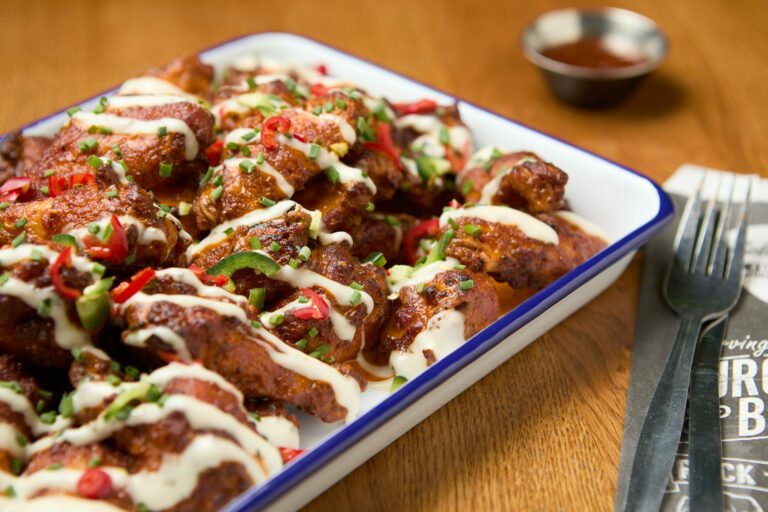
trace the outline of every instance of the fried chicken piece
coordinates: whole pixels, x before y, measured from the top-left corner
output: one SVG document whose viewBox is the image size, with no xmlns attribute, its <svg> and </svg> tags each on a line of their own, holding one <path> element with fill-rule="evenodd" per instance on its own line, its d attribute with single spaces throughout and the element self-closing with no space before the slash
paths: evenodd
<svg viewBox="0 0 768 512">
<path fill-rule="evenodd" d="M 324 225 L 331 231 L 354 231 L 361 222 L 365 212 L 365 207 L 373 200 L 374 192 L 363 182 L 341 183 L 333 183 L 324 176 L 318 176 L 307 184 L 306 188 L 295 195 L 294 200 L 310 210 L 317 210 L 321 212 Z"/>
<path fill-rule="evenodd" d="M 91 396 L 103 396 L 104 400 L 84 416 L 77 406 L 73 405 L 73 424 L 32 454 L 27 469 L 21 478 L 34 478 L 37 473 L 58 465 L 70 472 L 80 472 L 75 489 L 68 485 L 59 486 L 54 479 L 38 490 L 23 495 L 24 486 L 19 486 L 21 500 L 35 501 L 45 496 L 70 495 L 70 499 L 86 498 L 103 500 L 121 509 L 136 511 L 140 504 L 149 509 L 166 511 L 217 510 L 248 488 L 262 483 L 283 466 L 278 449 L 258 434 L 243 405 L 240 392 L 219 376 L 197 365 L 170 364 L 144 377 L 141 382 L 122 384 L 118 389 L 98 381 L 84 381 L 75 389 L 72 404 L 89 403 Z M 189 473 L 184 478 L 177 479 L 177 472 Z M 163 486 L 163 492 L 157 492 L 156 482 Z M 81 435 L 83 431 L 90 432 L 86 438 Z"/>
<path fill-rule="evenodd" d="M 226 133 L 238 128 L 259 128 L 273 110 L 264 106 L 275 105 L 291 107 L 301 106 L 302 97 L 291 91 L 283 80 L 278 77 L 266 77 L 270 80 L 265 82 L 256 81 L 254 89 L 244 80 L 240 83 L 221 87 L 215 94 L 212 110 L 218 121 L 218 126 Z M 261 108 L 250 106 L 260 104 Z"/>
<path fill-rule="evenodd" d="M 264 328 L 253 327 L 251 322 L 257 320 L 256 310 L 243 298 L 216 287 L 202 285 L 191 271 L 184 269 L 168 269 L 159 272 L 152 284 L 123 303 L 120 312 L 127 329 L 123 334 L 123 342 L 152 352 L 161 357 L 200 361 L 207 368 L 223 376 L 249 397 L 265 397 L 290 403 L 326 421 L 337 421 L 356 413 L 359 388 L 356 382 L 340 374 L 335 368 L 292 348 Z M 319 374 L 323 375 L 322 380 L 315 377 Z"/>
<path fill-rule="evenodd" d="M 37 189 L 49 184 L 49 177 L 45 176 L 47 169 L 72 169 L 74 164 L 92 164 L 94 157 L 107 159 L 124 168 L 125 179 L 131 179 L 144 188 L 150 189 L 162 183 L 176 180 L 188 175 L 195 175 L 205 168 L 205 162 L 199 158 L 203 151 L 213 140 L 214 119 L 210 112 L 201 106 L 190 101 L 176 101 L 173 96 L 158 104 L 144 103 L 143 96 L 115 96 L 108 100 L 104 113 L 77 112 L 56 136 L 40 162 L 30 174 L 38 182 Z"/>
<path fill-rule="evenodd" d="M 15 248 L 0 249 L 0 267 L 3 277 L 3 283 L 0 287 L 0 352 L 13 355 L 42 367 L 66 367 L 71 361 L 71 348 L 89 345 L 99 332 L 100 325 L 86 329 L 76 311 L 74 295 L 80 295 L 86 287 L 95 283 L 100 277 L 94 270 L 93 262 L 81 256 L 71 256 L 69 266 L 60 259 L 61 249 L 55 246 L 23 244 Z M 57 271 L 53 272 L 53 264 L 58 261 Z M 53 280 L 56 275 L 59 279 L 58 283 Z"/>
<path fill-rule="evenodd" d="M 565 189 L 568 179 L 567 174 L 555 166 L 544 161 L 534 153 L 526 152 L 518 152 L 503 154 L 489 154 L 487 158 L 473 159 L 468 167 L 459 173 L 457 184 L 459 190 L 464 191 L 465 202 L 504 205 L 534 214 L 550 212 L 564 209 L 566 205 L 565 197 Z"/>
<path fill-rule="evenodd" d="M 417 219 L 407 214 L 392 215 L 375 212 L 365 215 L 361 222 L 351 234 L 353 241 L 352 249 L 355 256 L 361 260 L 368 258 L 372 253 L 381 252 L 389 264 L 399 262 L 399 254 L 403 240 L 403 235 L 416 224 Z"/>
<path fill-rule="evenodd" d="M 202 63 L 197 55 L 190 55 L 175 59 L 168 64 L 158 68 L 154 68 L 148 71 L 148 75 L 159 78 L 175 85 L 186 92 L 203 98 L 208 97 L 211 91 L 211 87 L 214 77 L 214 70 L 213 66 Z"/>
<path fill-rule="evenodd" d="M 15 176 L 26 176 L 31 169 L 40 161 L 46 149 L 51 143 L 51 139 L 45 137 L 25 136 L 18 132 L 10 134 L 0 142 L 0 185 L 8 179 Z"/>
<path fill-rule="evenodd" d="M 355 144 L 351 151 L 344 159 L 350 166 L 360 169 L 368 174 L 376 187 L 376 192 L 372 199 L 374 202 L 390 200 L 394 195 L 400 184 L 404 178 L 404 171 L 398 168 L 396 161 L 391 156 L 384 152 L 368 148 L 363 144 Z"/>
<path fill-rule="evenodd" d="M 514 288 L 540 288 L 548 284 L 588 259 L 606 246 L 606 240 L 597 234 L 592 234 L 567 220 L 563 214 L 557 213 L 532 216 L 510 208 L 498 206 L 479 206 L 444 213 L 440 223 L 443 234 L 450 228 L 447 219 L 452 217 L 458 226 L 453 229 L 454 235 L 445 253 L 457 259 L 471 270 L 488 274 L 498 281 L 507 283 Z M 497 221 L 487 220 L 494 218 L 501 219 Z M 480 216 L 473 216 L 474 211 Z"/>
<path fill-rule="evenodd" d="M 122 245 L 120 231 L 124 231 L 126 248 L 121 249 L 124 258 L 130 255 L 135 267 L 166 264 L 177 260 L 189 243 L 189 236 L 181 230 L 177 220 L 159 209 L 149 192 L 133 184 L 120 182 L 109 164 L 103 164 L 94 176 L 87 168 L 58 169 L 56 175 L 89 176 L 89 180 L 57 196 L 28 202 L 12 203 L 7 209 L 0 211 L 0 223 L 4 228 L 0 233 L 0 245 L 9 244 L 24 232 L 27 241 L 48 241 L 56 234 L 71 233 L 85 249 L 97 259 L 104 258 L 102 253 L 92 253 L 90 247 Z M 89 232 L 88 228 L 94 222 L 100 227 L 96 233 Z M 116 215 L 120 227 L 112 226 L 111 216 Z M 113 232 L 108 239 L 99 239 L 96 235 L 103 237 L 109 231 Z"/>
<path fill-rule="evenodd" d="M 392 307 L 393 314 L 387 318 L 377 343 L 367 344 L 365 354 L 368 360 L 378 365 L 391 364 L 397 374 L 410 379 L 454 349 L 456 341 L 461 343 L 495 320 L 500 314 L 498 299 L 491 280 L 484 275 L 464 269 L 460 270 L 454 269 L 455 261 L 437 261 L 418 270 L 403 282 L 396 283 L 392 290 L 399 290 Z M 455 325 L 451 323 L 447 329 L 443 324 L 446 315 L 455 315 L 456 311 L 460 315 L 461 321 Z M 440 269 L 437 273 L 433 272 L 433 264 Z M 417 346 L 413 346 L 417 339 L 423 339 Z"/>
</svg>

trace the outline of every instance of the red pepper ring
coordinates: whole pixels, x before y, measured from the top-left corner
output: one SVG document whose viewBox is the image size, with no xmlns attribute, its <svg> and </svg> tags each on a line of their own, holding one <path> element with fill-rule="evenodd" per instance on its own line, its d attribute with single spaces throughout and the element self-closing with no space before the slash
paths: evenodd
<svg viewBox="0 0 768 512">
<path fill-rule="evenodd" d="M 323 63 L 319 63 L 315 68 L 316 71 L 324 76 L 328 76 L 328 71 L 327 66 Z"/>
<path fill-rule="evenodd" d="M 112 298 L 115 303 L 122 304 L 144 288 L 144 286 L 156 276 L 155 270 L 150 267 L 147 267 L 134 275 L 130 281 L 124 281 L 111 292 Z"/>
<path fill-rule="evenodd" d="M 204 152 L 210 166 L 214 167 L 218 165 L 221 161 L 223 151 L 224 143 L 223 141 L 216 141 L 206 148 Z"/>
<path fill-rule="evenodd" d="M 283 463 L 286 464 L 304 453 L 307 450 L 299 449 L 295 449 L 287 447 L 279 447 L 278 449 L 283 460 Z"/>
<path fill-rule="evenodd" d="M 49 193 L 50 197 L 54 198 L 60 196 L 66 191 L 68 187 L 68 183 L 67 179 L 63 177 L 59 177 L 55 175 L 51 175 L 49 178 Z"/>
<path fill-rule="evenodd" d="M 76 173 L 70 177 L 69 184 L 70 189 L 76 186 L 89 184 L 95 182 L 95 176 L 90 173 Z"/>
<path fill-rule="evenodd" d="M 291 125 L 290 119 L 282 116 L 273 116 L 264 121 L 262 128 L 261 139 L 261 143 L 265 148 L 270 149 L 277 147 L 275 136 L 277 132 L 284 134 L 288 133 Z"/>
<path fill-rule="evenodd" d="M 433 113 L 437 109 L 438 105 L 434 100 L 426 99 L 422 99 L 417 101 L 409 103 L 395 103 L 391 105 L 399 116 L 402 116 L 412 114 L 422 114 Z"/>
<path fill-rule="evenodd" d="M 310 86 L 310 92 L 312 96 L 318 97 L 327 95 L 330 89 L 319 83 L 317 83 Z"/>
<path fill-rule="evenodd" d="M 437 238 L 440 230 L 438 217 L 421 222 L 406 232 L 403 237 L 403 246 L 404 256 L 410 265 L 415 264 L 418 259 L 417 251 L 417 247 L 419 240 L 428 236 Z"/>
<path fill-rule="evenodd" d="M 321 320 L 329 317 L 329 307 L 327 302 L 315 291 L 309 288 L 303 288 L 300 293 L 311 300 L 312 305 L 303 308 L 297 309 L 292 312 L 295 317 L 301 320 L 307 320 L 312 319 Z"/>
<path fill-rule="evenodd" d="M 112 214 L 110 221 L 112 232 L 108 240 L 102 240 L 95 236 L 89 235 L 84 238 L 83 242 L 86 247 L 84 252 L 93 258 L 102 259 L 114 264 L 122 264 L 128 255 L 129 250 L 126 232 L 116 215 Z"/>
<path fill-rule="evenodd" d="M 72 247 L 70 246 L 64 249 L 57 257 L 51 265 L 50 273 L 53 286 L 62 297 L 73 300 L 77 299 L 82 295 L 82 291 L 67 286 L 61 275 L 61 267 L 70 268 L 71 266 Z"/>
<path fill-rule="evenodd" d="M 108 473 L 98 468 L 88 468 L 79 479 L 76 487 L 78 494 L 89 499 L 101 499 L 109 495 L 113 488 L 113 484 L 111 478 Z"/>
</svg>

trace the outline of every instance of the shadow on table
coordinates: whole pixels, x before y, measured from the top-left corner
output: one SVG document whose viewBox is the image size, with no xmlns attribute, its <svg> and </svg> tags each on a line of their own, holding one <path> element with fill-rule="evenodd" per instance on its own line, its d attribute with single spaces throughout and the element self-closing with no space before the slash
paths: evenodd
<svg viewBox="0 0 768 512">
<path fill-rule="evenodd" d="M 608 111 L 613 116 L 621 118 L 644 119 L 663 117 L 669 115 L 683 107 L 688 98 L 683 86 L 670 75 L 661 72 L 652 75 L 643 83 L 639 87 L 635 94 L 625 102 Z"/>
</svg>

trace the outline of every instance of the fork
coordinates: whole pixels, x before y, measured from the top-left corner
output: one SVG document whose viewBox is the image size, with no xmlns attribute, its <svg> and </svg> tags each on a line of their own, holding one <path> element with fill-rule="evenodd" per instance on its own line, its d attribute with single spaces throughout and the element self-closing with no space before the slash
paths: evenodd
<svg viewBox="0 0 768 512">
<path fill-rule="evenodd" d="M 693 359 L 701 327 L 704 322 L 722 316 L 734 307 L 740 294 L 743 273 L 749 194 L 737 218 L 738 230 L 733 248 L 729 250 L 725 235 L 733 213 L 733 190 L 726 204 L 719 206 L 716 193 L 703 208 L 700 189 L 688 200 L 676 235 L 673 258 L 664 281 L 663 293 L 668 305 L 680 318 L 678 331 L 659 382 L 654 393 L 641 431 L 631 472 L 625 510 L 657 512 L 660 508 L 666 483 L 674 462 L 683 425 Z"/>
</svg>

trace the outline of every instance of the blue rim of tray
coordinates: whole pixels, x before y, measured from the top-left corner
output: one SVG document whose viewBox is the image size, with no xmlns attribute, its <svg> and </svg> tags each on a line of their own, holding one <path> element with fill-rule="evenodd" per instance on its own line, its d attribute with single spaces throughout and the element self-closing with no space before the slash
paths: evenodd
<svg viewBox="0 0 768 512">
<path fill-rule="evenodd" d="M 449 96 L 462 103 L 505 121 L 568 146 L 613 165 L 646 181 L 657 191 L 660 206 L 655 217 L 535 294 L 482 330 L 461 346 L 367 412 L 286 467 L 262 486 L 246 491 L 224 508 L 229 512 L 242 512 L 267 507 L 297 484 L 306 479 L 323 466 L 352 447 L 461 370 L 466 367 L 569 294 L 632 251 L 640 247 L 662 228 L 673 216 L 674 208 L 668 195 L 655 182 L 639 172 L 552 135 L 497 113 L 445 91 L 351 53 L 310 37 L 285 31 L 264 31 L 239 36 L 202 50 L 199 55 L 257 36 L 287 36 L 313 43 L 333 52 L 378 68 L 411 82 Z M 62 114 L 69 108 L 89 102 L 117 91 L 115 87 L 22 126 L 19 130 L 29 129 Z M 2 134 L 1 141 L 9 134 Z"/>
</svg>

